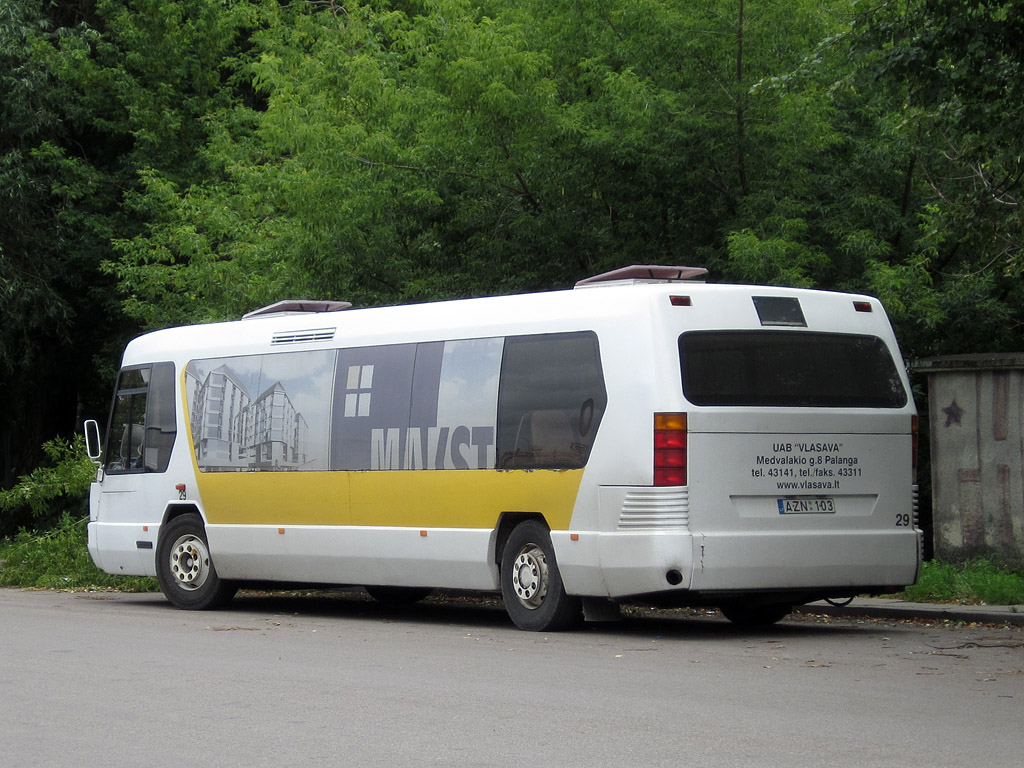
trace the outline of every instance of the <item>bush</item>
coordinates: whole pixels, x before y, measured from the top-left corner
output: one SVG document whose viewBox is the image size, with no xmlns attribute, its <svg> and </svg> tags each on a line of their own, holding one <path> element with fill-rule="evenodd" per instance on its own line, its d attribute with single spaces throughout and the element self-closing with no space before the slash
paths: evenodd
<svg viewBox="0 0 1024 768">
<path fill-rule="evenodd" d="M 46 532 L 21 531 L 11 540 L 0 544 L 0 586 L 14 586 L 26 588 L 65 588 L 114 587 L 127 591 L 154 591 L 157 587 L 155 579 L 109 575 L 99 570 L 93 563 L 87 549 L 87 520 L 65 513 L 60 518 L 56 527 Z"/>
<path fill-rule="evenodd" d="M 89 487 L 96 474 L 96 468 L 86 454 L 83 440 L 80 436 L 70 440 L 57 438 L 44 444 L 43 449 L 49 462 L 21 478 L 12 488 L 0 491 L 0 537 L 9 536 L 22 527 L 41 529 L 52 527 L 66 511 L 74 511 L 80 516 L 86 513 Z"/>
</svg>

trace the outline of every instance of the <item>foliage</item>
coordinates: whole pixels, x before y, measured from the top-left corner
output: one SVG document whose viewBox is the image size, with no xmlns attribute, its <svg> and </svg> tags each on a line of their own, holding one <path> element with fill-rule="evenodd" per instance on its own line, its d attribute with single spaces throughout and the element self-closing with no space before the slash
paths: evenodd
<svg viewBox="0 0 1024 768">
<path fill-rule="evenodd" d="M 10 532 L 26 521 L 26 511 L 33 519 L 34 526 L 44 527 L 52 522 L 66 510 L 84 511 L 90 484 L 95 478 L 96 468 L 85 453 L 84 441 L 80 437 L 72 440 L 56 439 L 47 442 L 42 446 L 49 463 L 40 466 L 21 478 L 11 489 L 0 490 L 0 535 Z"/>
<path fill-rule="evenodd" d="M 65 512 L 53 529 L 40 533 L 21 531 L 12 540 L 0 542 L 0 586 L 16 586 L 26 588 L 68 589 L 95 587 L 115 587 L 127 591 L 152 591 L 156 589 L 156 579 L 112 576 L 99 571 L 92 562 L 86 546 L 86 520 Z"/>
<path fill-rule="evenodd" d="M 917 584 L 906 589 L 900 596 L 909 601 L 926 602 L 950 602 L 970 604 L 1013 605 L 1024 605 L 1024 575 L 1021 571 L 1000 566 L 988 560 L 980 559 L 959 563 L 950 563 L 938 561 L 928 561 L 923 564 L 922 572 Z"/>
<path fill-rule="evenodd" d="M 913 257 L 925 260 L 936 300 L 946 314 L 946 320 L 926 329 L 931 347 L 941 352 L 1019 349 L 1021 290 L 1019 277 L 1024 266 L 1024 212 L 1021 191 L 1024 174 L 1024 51 L 1019 44 L 1024 28 L 1024 0 L 912 0 L 908 2 L 857 3 L 852 50 L 858 57 L 857 77 L 862 87 L 886 91 L 896 99 L 889 112 L 898 119 L 892 134 L 908 144 L 921 200 L 916 212 L 920 227 Z"/>
<path fill-rule="evenodd" d="M 707 2 L 691 10 L 660 2 L 494 2 L 482 4 L 441 0 L 400 10 L 350 2 L 342 13 L 284 10 L 253 38 L 253 56 L 244 70 L 267 105 L 265 110 L 233 109 L 209 116 L 215 138 L 205 146 L 207 164 L 224 175 L 182 189 L 157 171 L 147 172 L 145 193 L 133 204 L 150 223 L 144 233 L 117 243 L 121 257 L 110 266 L 131 295 L 126 309 L 148 325 L 180 321 L 183 312 L 204 318 L 236 315 L 264 297 L 292 289 L 369 304 L 546 288 L 630 261 L 679 261 L 684 254 L 728 261 L 723 234 L 739 213 L 740 199 L 764 187 L 761 175 L 778 165 L 773 147 L 797 147 L 793 133 L 807 124 L 799 105 L 786 123 L 773 129 L 775 104 L 749 92 L 753 81 L 799 63 L 803 50 L 828 29 L 812 5 L 773 2 L 740 25 L 734 2 Z M 824 261 L 820 247 L 784 246 L 781 258 L 799 251 L 812 263 Z M 775 282 L 802 268 L 775 269 L 776 257 L 766 271 Z M 250 288 L 238 275 L 259 277 Z"/>
<path fill-rule="evenodd" d="M 0 6 L 0 205 L 4 211 L 0 221 L 0 397 L 5 407 L 0 413 L 0 488 L 9 484 L 17 474 L 28 470 L 38 458 L 38 448 L 46 439 L 71 430 L 78 393 L 88 394 L 92 350 L 98 349 L 97 337 L 110 329 L 104 309 L 116 314 L 116 303 L 109 294 L 103 299 L 92 287 L 103 282 L 97 275 L 98 255 L 106 251 L 103 222 L 93 216 L 111 200 L 104 175 L 82 158 L 79 137 L 63 115 L 77 97 L 61 90 L 51 67 L 54 45 L 77 46 L 83 36 L 73 29 L 58 37 L 38 0 L 10 0 Z M 69 154 L 64 148 L 77 143 L 80 151 Z"/>
<path fill-rule="evenodd" d="M 689 5 L 611 0 L 592 3 L 437 0 L 423 3 L 288 7 L 266 12 L 233 79 L 252 82 L 260 107 L 239 104 L 206 114 L 210 139 L 201 150 L 206 175 L 185 186 L 156 167 L 143 171 L 140 192 L 128 200 L 146 230 L 116 243 L 120 256 L 107 264 L 127 294 L 126 311 L 148 326 L 234 316 L 288 292 L 373 304 L 547 288 L 626 262 L 699 262 L 720 279 L 844 289 L 877 293 L 888 303 L 909 355 L 1011 347 L 1021 320 L 1020 289 L 977 237 L 1007 238 L 1014 230 L 992 210 L 952 206 L 936 180 L 962 171 L 936 124 L 944 109 L 906 108 L 926 70 L 901 71 L 885 54 L 896 46 L 878 41 L 891 5 L 849 14 L 845 5 L 711 0 Z"/>
<path fill-rule="evenodd" d="M 123 313 L 115 279 L 100 268 L 113 255 L 111 239 L 133 235 L 140 227 L 128 205 L 141 170 L 155 165 L 173 181 L 204 174 L 198 149 L 208 140 L 203 115 L 251 96 L 251 88 L 231 81 L 229 61 L 244 56 L 245 34 L 258 22 L 260 3 L 207 0 L 8 0 L 0 8 L 0 190 L 5 213 L 0 222 L 0 395 L 6 406 L 0 417 L 0 488 L 35 465 L 39 445 L 54 435 L 72 431 L 82 406 L 98 410 L 107 399 L 110 375 L 124 342 L 139 326 Z"/>
</svg>

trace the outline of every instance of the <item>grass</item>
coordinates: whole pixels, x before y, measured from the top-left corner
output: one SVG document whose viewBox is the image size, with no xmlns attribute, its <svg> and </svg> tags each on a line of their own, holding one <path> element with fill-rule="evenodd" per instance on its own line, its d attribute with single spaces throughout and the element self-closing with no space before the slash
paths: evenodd
<svg viewBox="0 0 1024 768">
<path fill-rule="evenodd" d="M 69 589 L 96 588 L 115 588 L 124 591 L 152 591 L 157 589 L 156 579 L 109 575 L 99 570 L 93 563 L 87 549 L 87 520 L 65 513 L 53 529 L 41 532 L 21 531 L 11 539 L 0 542 L 0 586 L 13 586 L 25 588 Z"/>
<path fill-rule="evenodd" d="M 917 584 L 897 596 L 908 601 L 969 604 L 1009 605 L 1024 604 L 1024 574 L 1021 570 L 1004 567 L 986 559 L 976 559 L 957 563 L 937 561 L 925 562 Z"/>
</svg>

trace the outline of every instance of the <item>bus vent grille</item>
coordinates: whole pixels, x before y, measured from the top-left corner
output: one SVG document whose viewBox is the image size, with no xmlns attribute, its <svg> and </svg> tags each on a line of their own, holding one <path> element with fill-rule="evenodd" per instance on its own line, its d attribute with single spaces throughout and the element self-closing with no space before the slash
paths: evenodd
<svg viewBox="0 0 1024 768">
<path fill-rule="evenodd" d="M 324 328 L 322 329 L 315 329 L 274 333 L 270 344 L 274 345 L 312 342 L 329 341 L 333 339 L 336 332 L 336 328 Z"/>
<path fill-rule="evenodd" d="M 671 529 L 675 530 L 686 529 L 689 521 L 688 506 L 688 489 L 684 487 L 672 487 L 670 488 L 638 488 L 627 492 L 619 518 L 618 529 L 623 530 L 652 529 L 662 530 Z"/>
</svg>

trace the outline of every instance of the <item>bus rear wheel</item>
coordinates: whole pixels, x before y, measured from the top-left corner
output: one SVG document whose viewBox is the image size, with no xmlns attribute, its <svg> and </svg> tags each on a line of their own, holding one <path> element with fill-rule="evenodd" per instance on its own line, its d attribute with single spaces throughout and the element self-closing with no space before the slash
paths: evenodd
<svg viewBox="0 0 1024 768">
<path fill-rule="evenodd" d="M 567 628 L 577 623 L 582 617 L 582 599 L 566 594 L 557 565 L 548 529 L 535 519 L 518 524 L 512 531 L 503 549 L 500 578 L 503 600 L 508 614 L 518 628 L 529 631 L 555 631 Z"/>
<path fill-rule="evenodd" d="M 162 528 L 156 551 L 156 571 L 161 590 L 170 602 L 178 608 L 193 610 L 205 610 L 221 607 L 229 602 L 237 590 L 237 586 L 231 582 L 222 580 L 217 573 L 210 555 L 205 529 L 201 517 L 193 512 L 173 518 Z"/>
</svg>

